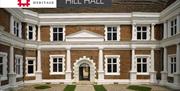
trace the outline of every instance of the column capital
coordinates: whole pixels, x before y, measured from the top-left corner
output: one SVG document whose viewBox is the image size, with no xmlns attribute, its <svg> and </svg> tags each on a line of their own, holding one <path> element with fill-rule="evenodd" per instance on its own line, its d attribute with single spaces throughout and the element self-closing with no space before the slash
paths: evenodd
<svg viewBox="0 0 180 91">
<path fill-rule="evenodd" d="M 152 26 L 155 26 L 157 24 L 155 23 L 151 23 Z"/>
<path fill-rule="evenodd" d="M 66 50 L 71 50 L 71 47 L 66 47 Z"/>
<path fill-rule="evenodd" d="M 103 50 L 105 48 L 103 47 L 98 47 L 99 50 Z"/>
</svg>

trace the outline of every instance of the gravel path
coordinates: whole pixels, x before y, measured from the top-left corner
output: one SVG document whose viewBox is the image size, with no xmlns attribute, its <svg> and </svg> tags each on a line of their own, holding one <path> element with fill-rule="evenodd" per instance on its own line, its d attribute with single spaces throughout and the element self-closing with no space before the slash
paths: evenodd
<svg viewBox="0 0 180 91">
<path fill-rule="evenodd" d="M 93 85 L 76 85 L 76 87 L 75 91 L 95 91 Z"/>
</svg>

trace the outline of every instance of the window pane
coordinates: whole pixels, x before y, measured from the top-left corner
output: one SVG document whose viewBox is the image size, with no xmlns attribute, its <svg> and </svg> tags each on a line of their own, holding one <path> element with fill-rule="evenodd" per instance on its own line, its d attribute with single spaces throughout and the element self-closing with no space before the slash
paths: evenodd
<svg viewBox="0 0 180 91">
<path fill-rule="evenodd" d="M 56 32 L 57 32 L 57 28 L 53 28 L 53 33 Z"/>
<path fill-rule="evenodd" d="M 142 29 L 143 31 L 147 31 L 147 27 L 143 27 Z"/>
<path fill-rule="evenodd" d="M 113 58 L 113 63 L 117 63 L 117 59 L 115 58 Z"/>
<path fill-rule="evenodd" d="M 141 72 L 141 64 L 137 64 L 137 72 Z"/>
<path fill-rule="evenodd" d="M 174 65 L 174 74 L 176 71 L 176 62 Z"/>
<path fill-rule="evenodd" d="M 28 66 L 28 72 L 29 74 L 34 73 L 34 71 L 33 66 Z"/>
<path fill-rule="evenodd" d="M 3 75 L 3 65 L 1 63 L 0 68 L 0 75 Z"/>
<path fill-rule="evenodd" d="M 141 32 L 137 32 L 137 39 L 141 39 Z"/>
<path fill-rule="evenodd" d="M 59 64 L 59 71 L 57 72 L 62 72 L 62 68 L 63 70 L 62 65 L 63 64 Z"/>
<path fill-rule="evenodd" d="M 0 63 L 3 63 L 3 57 L 0 57 Z"/>
<path fill-rule="evenodd" d="M 137 62 L 141 62 L 141 58 L 137 58 Z"/>
<path fill-rule="evenodd" d="M 32 31 L 33 30 L 32 26 L 29 26 L 29 31 Z"/>
<path fill-rule="evenodd" d="M 173 64 L 171 64 L 171 73 L 173 73 Z"/>
<path fill-rule="evenodd" d="M 59 62 L 62 62 L 62 58 L 59 58 Z"/>
<path fill-rule="evenodd" d="M 57 33 L 53 33 L 53 41 L 57 41 Z"/>
<path fill-rule="evenodd" d="M 173 26 L 171 29 L 171 35 L 174 35 L 173 30 Z"/>
<path fill-rule="evenodd" d="M 109 33 L 111 31 L 111 27 L 109 27 L 107 29 Z"/>
<path fill-rule="evenodd" d="M 117 72 L 117 64 L 113 64 L 113 72 Z"/>
<path fill-rule="evenodd" d="M 109 61 L 106 63 L 111 63 L 111 58 L 106 59 Z"/>
<path fill-rule="evenodd" d="M 57 64 L 53 64 L 53 72 L 57 72 Z"/>
<path fill-rule="evenodd" d="M 143 58 L 143 63 L 146 63 L 147 62 L 146 58 Z"/>
<path fill-rule="evenodd" d="M 143 64 L 143 72 L 147 72 L 147 64 Z"/>
<path fill-rule="evenodd" d="M 33 60 L 29 60 L 28 63 L 29 64 L 33 64 Z"/>
<path fill-rule="evenodd" d="M 137 27 L 137 31 L 141 31 L 141 27 Z"/>
<path fill-rule="evenodd" d="M 117 31 L 117 27 L 113 27 L 113 31 Z"/>
<path fill-rule="evenodd" d="M 33 39 L 33 33 L 31 32 L 29 32 L 29 39 Z"/>
<path fill-rule="evenodd" d="M 143 32 L 143 37 L 142 35 L 143 39 L 147 39 L 147 33 L 145 32 Z"/>
<path fill-rule="evenodd" d="M 57 63 L 57 58 L 53 58 L 53 63 Z"/>
<path fill-rule="evenodd" d="M 63 28 L 59 28 L 59 32 L 63 32 Z"/>
<path fill-rule="evenodd" d="M 117 40 L 117 33 L 113 33 L 113 40 Z"/>
<path fill-rule="evenodd" d="M 109 71 L 107 72 L 112 72 L 111 67 L 112 69 L 111 64 L 108 64 L 107 70 Z"/>
<path fill-rule="evenodd" d="M 111 33 L 108 33 L 107 35 L 107 39 L 110 40 L 111 40 Z"/>
<path fill-rule="evenodd" d="M 59 40 L 62 41 L 63 39 L 63 33 L 59 33 Z"/>
</svg>

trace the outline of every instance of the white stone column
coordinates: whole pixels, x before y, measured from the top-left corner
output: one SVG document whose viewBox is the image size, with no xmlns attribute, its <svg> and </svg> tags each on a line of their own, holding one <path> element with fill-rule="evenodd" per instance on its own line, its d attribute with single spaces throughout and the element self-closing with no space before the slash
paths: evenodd
<svg viewBox="0 0 180 91">
<path fill-rule="evenodd" d="M 154 35 L 155 35 L 154 32 L 154 28 L 155 24 L 151 24 L 151 40 L 155 40 Z"/>
<path fill-rule="evenodd" d="M 136 40 L 136 35 L 135 37 L 136 33 L 135 30 L 136 26 L 135 28 L 136 24 L 133 23 L 132 26 L 132 40 Z"/>
<path fill-rule="evenodd" d="M 42 75 L 41 62 L 41 52 L 39 48 L 38 47 L 37 54 L 37 66 L 36 77 L 36 81 L 41 81 L 42 79 Z"/>
<path fill-rule="evenodd" d="M 150 82 L 153 83 L 157 83 L 156 76 L 156 72 L 154 66 L 155 65 L 154 60 L 154 48 L 152 48 L 151 51 L 151 63 L 150 76 Z"/>
<path fill-rule="evenodd" d="M 41 31 L 40 27 L 42 26 L 38 25 L 38 36 L 37 41 L 41 41 Z"/>
<path fill-rule="evenodd" d="M 72 48 L 66 48 L 67 52 L 67 53 L 66 57 L 67 55 L 66 60 L 66 74 L 65 78 L 67 82 L 68 83 L 72 83 L 71 78 L 72 80 L 71 75 L 72 71 L 71 70 L 71 54 L 70 49 Z"/>
<path fill-rule="evenodd" d="M 99 68 L 98 73 L 98 80 L 100 81 L 104 80 L 104 76 L 103 63 L 103 48 L 99 48 L 99 65 L 98 70 Z"/>
<path fill-rule="evenodd" d="M 168 26 L 167 22 L 165 21 L 163 25 L 164 29 L 162 30 L 164 30 L 163 33 L 164 31 L 163 39 L 166 39 L 168 36 L 168 31 L 166 30 L 168 30 L 167 26 Z"/>
<path fill-rule="evenodd" d="M 15 87 L 16 85 L 16 73 L 14 71 L 14 48 L 11 44 L 10 49 L 9 55 L 10 53 L 9 57 L 10 61 L 9 62 L 9 84 L 11 87 Z"/>
<path fill-rule="evenodd" d="M 167 49 L 168 48 L 164 47 L 163 60 L 163 71 L 161 71 L 161 79 L 160 83 L 161 85 L 165 85 L 167 82 L 167 66 L 168 68 L 167 63 L 168 60 L 167 55 Z"/>
<path fill-rule="evenodd" d="M 178 88 L 179 86 L 179 90 L 180 89 L 179 85 L 180 87 L 180 44 L 177 44 L 176 53 L 176 73 L 174 75 L 174 83 Z"/>
<path fill-rule="evenodd" d="M 135 82 L 137 78 L 136 74 L 137 72 L 136 68 L 135 64 L 136 66 L 135 61 L 136 61 L 135 58 L 135 48 L 132 48 L 132 52 L 131 65 L 130 78 L 131 83 Z"/>
</svg>

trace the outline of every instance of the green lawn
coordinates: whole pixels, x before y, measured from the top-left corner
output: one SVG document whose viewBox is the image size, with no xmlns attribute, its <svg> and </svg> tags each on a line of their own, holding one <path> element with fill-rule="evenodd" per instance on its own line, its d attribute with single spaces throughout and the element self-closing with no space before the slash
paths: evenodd
<svg viewBox="0 0 180 91">
<path fill-rule="evenodd" d="M 137 91 L 151 91 L 151 88 L 149 87 L 136 85 L 131 85 L 126 88 L 129 89 Z"/>
<path fill-rule="evenodd" d="M 52 88 L 48 85 L 44 84 L 40 85 L 37 85 L 33 88 L 38 89 L 45 89 Z"/>
<path fill-rule="evenodd" d="M 103 85 L 94 85 L 94 87 L 95 91 L 107 91 L 104 87 Z"/>
<path fill-rule="evenodd" d="M 65 91 L 75 91 L 76 86 L 74 85 L 67 85 L 64 90 Z"/>
</svg>

